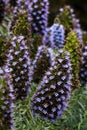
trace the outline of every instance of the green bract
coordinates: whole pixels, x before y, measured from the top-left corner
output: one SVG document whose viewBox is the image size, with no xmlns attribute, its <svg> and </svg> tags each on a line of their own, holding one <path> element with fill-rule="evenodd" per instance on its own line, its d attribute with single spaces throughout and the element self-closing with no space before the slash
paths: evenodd
<svg viewBox="0 0 87 130">
<path fill-rule="evenodd" d="M 70 52 L 70 56 L 72 65 L 72 72 L 73 76 L 72 81 L 73 82 L 72 86 L 73 88 L 78 87 L 80 86 L 79 75 L 80 60 L 81 54 L 81 44 L 77 38 L 77 36 L 75 32 L 71 31 L 68 35 L 67 39 L 66 37 L 65 49 Z"/>
</svg>

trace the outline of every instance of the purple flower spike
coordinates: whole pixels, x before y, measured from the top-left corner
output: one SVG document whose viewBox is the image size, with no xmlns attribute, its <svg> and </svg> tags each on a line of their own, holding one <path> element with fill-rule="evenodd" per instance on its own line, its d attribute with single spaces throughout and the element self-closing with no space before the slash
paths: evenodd
<svg viewBox="0 0 87 130">
<path fill-rule="evenodd" d="M 4 69 L 3 67 L 4 71 L 2 69 L 2 73 L 0 73 L 1 77 L 0 75 L 0 129 L 3 130 L 13 130 L 14 126 L 13 114 L 13 110 L 15 106 L 14 103 L 15 98 L 14 93 L 14 88 L 12 84 L 12 79 L 10 73 L 5 72 L 5 67 Z"/>
<path fill-rule="evenodd" d="M 30 2 L 31 6 L 31 14 L 32 20 L 33 32 L 36 33 L 43 35 L 45 34 L 48 23 L 48 19 L 49 9 L 49 4 L 48 0 L 32 0 L 31 4 Z"/>
<path fill-rule="evenodd" d="M 37 83 L 39 83 L 41 79 L 44 75 L 45 73 L 51 65 L 52 61 L 52 53 L 53 53 L 51 49 L 43 45 L 39 47 L 34 61 L 33 62 L 33 67 L 32 76 L 32 80 Z"/>
<path fill-rule="evenodd" d="M 16 97 L 16 99 L 22 99 L 26 98 L 27 94 L 28 96 L 30 85 L 30 78 L 31 80 L 30 74 L 31 76 L 30 68 L 31 62 L 29 57 L 28 48 L 26 44 L 26 41 L 24 37 L 22 36 L 14 36 L 11 40 L 11 44 L 7 57 L 8 57 L 6 63 L 6 71 L 11 73 L 12 78 L 12 82 L 13 84 Z"/>
<path fill-rule="evenodd" d="M 51 66 L 45 74 L 45 75 L 42 80 L 39 87 L 37 88 L 36 92 L 33 97 L 31 105 L 32 112 L 35 117 L 37 115 L 43 117 L 43 119 L 50 120 L 52 122 L 58 121 L 56 120 L 59 118 L 60 118 L 67 106 L 68 101 L 70 97 L 72 81 L 72 71 L 70 59 L 70 54 L 62 49 L 61 49 L 55 57 L 52 62 L 52 64 Z M 67 64 L 67 68 L 66 66 Z"/>
</svg>

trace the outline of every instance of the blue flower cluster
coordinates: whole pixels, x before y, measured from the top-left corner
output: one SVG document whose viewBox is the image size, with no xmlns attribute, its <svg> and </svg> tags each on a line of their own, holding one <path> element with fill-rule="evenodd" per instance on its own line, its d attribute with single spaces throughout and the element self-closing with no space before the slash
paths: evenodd
<svg viewBox="0 0 87 130">
<path fill-rule="evenodd" d="M 53 24 L 51 28 L 50 27 L 51 33 L 50 39 L 51 43 L 51 47 L 56 48 L 56 49 L 64 46 L 65 33 L 63 25 L 57 24 Z"/>
<path fill-rule="evenodd" d="M 33 32 L 43 35 L 45 34 L 45 31 L 47 27 L 48 23 L 48 18 L 49 8 L 49 4 L 48 0 L 33 0 L 31 3 L 31 14 L 32 20 Z"/>
<path fill-rule="evenodd" d="M 45 74 L 45 75 L 42 80 L 36 91 L 37 92 L 33 95 L 32 104 L 31 102 L 32 113 L 33 115 L 39 117 L 37 116 L 42 116 L 46 121 L 47 119 L 53 122 L 55 122 L 63 113 L 67 106 L 68 100 L 70 97 L 71 90 L 72 78 L 72 73 L 71 75 L 72 70 L 71 66 L 70 57 L 69 53 L 64 51 L 63 49 L 60 49 L 56 55 L 57 56 L 53 59 L 51 67 L 48 70 Z"/>
<path fill-rule="evenodd" d="M 47 28 L 45 34 L 43 38 L 43 44 L 44 44 L 51 47 L 56 49 L 60 48 L 64 46 L 65 34 L 65 30 L 63 25 L 56 23 L 54 23 L 51 27 Z"/>
</svg>

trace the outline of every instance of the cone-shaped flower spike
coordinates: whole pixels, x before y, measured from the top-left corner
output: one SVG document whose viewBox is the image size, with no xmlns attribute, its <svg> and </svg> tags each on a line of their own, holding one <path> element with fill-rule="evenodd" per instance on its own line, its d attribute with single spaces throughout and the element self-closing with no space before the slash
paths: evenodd
<svg viewBox="0 0 87 130">
<path fill-rule="evenodd" d="M 70 96 L 72 80 L 72 70 L 71 66 L 70 57 L 69 53 L 61 49 L 58 53 L 55 58 L 52 62 L 52 65 L 46 73 L 41 82 L 39 87 L 37 88 L 36 92 L 33 97 L 31 105 L 32 113 L 35 116 L 41 116 L 45 119 L 47 119 L 53 122 L 55 122 L 63 113 L 67 106 L 68 100 Z"/>
</svg>

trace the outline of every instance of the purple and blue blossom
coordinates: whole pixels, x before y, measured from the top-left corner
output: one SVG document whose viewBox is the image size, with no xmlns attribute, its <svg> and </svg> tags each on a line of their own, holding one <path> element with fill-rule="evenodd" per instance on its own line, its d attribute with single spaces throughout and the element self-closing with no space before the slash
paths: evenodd
<svg viewBox="0 0 87 130">
<path fill-rule="evenodd" d="M 48 0 L 41 0 L 43 1 L 39 0 L 32 0 L 34 1 L 30 2 L 31 10 L 32 24 L 33 32 L 39 34 L 44 35 L 46 31 L 46 29 L 48 25 L 48 20 L 49 8 L 49 4 Z"/>
<path fill-rule="evenodd" d="M 5 72 L 5 70 L 6 72 L 5 67 L 3 67 L 2 72 L 0 74 L 0 128 L 4 130 L 6 129 L 9 130 L 13 130 L 14 126 L 13 111 L 14 107 L 15 107 L 14 103 L 15 97 L 14 92 L 14 88 L 12 83 L 12 79 L 10 73 Z"/>
<path fill-rule="evenodd" d="M 65 34 L 64 26 L 59 24 L 53 24 L 50 29 L 51 31 L 50 39 L 51 41 L 51 46 L 54 48 L 59 48 L 64 46 Z"/>
<path fill-rule="evenodd" d="M 11 73 L 13 86 L 14 86 L 14 90 L 16 95 L 16 99 L 24 99 L 29 94 L 30 84 L 31 81 L 30 80 L 31 78 L 30 77 L 31 73 L 30 75 L 31 71 L 30 72 L 31 68 L 31 62 L 29 57 L 28 48 L 26 44 L 25 38 L 22 36 L 14 36 L 11 40 L 11 46 L 8 53 L 7 58 L 8 56 L 6 64 L 6 71 Z"/>
<path fill-rule="evenodd" d="M 42 79 L 42 80 L 39 87 L 38 85 L 36 92 L 32 98 L 32 101 L 31 106 L 32 112 L 34 116 L 38 116 L 36 115 L 43 117 L 43 119 L 50 120 L 52 122 L 54 122 L 61 117 L 63 113 L 67 106 L 68 100 L 70 97 L 72 81 L 72 71 L 70 59 L 70 54 L 67 52 L 63 52 L 63 49 L 61 49 L 55 57 L 52 62 L 52 64 L 51 66 L 45 74 L 45 75 Z M 60 62 L 60 57 L 61 59 L 62 62 Z M 60 73 L 60 75 L 59 77 L 58 73 Z M 66 66 L 67 64 L 67 68 Z M 68 72 L 67 70 L 68 68 Z M 59 72 L 63 72 L 61 73 Z M 70 75 L 70 79 L 69 77 Z"/>
</svg>

